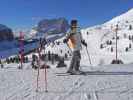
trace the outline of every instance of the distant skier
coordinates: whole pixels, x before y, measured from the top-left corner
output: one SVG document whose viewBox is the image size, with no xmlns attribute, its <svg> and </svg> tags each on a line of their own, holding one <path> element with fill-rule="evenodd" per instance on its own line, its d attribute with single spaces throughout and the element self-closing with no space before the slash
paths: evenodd
<svg viewBox="0 0 133 100">
<path fill-rule="evenodd" d="M 37 63 L 38 55 L 37 57 L 34 53 L 32 56 L 32 63 L 31 61 L 32 68 L 37 69 L 37 65 L 38 67 Z"/>
<path fill-rule="evenodd" d="M 0 64 L 1 68 L 4 68 L 4 66 L 0 58 Z"/>
<path fill-rule="evenodd" d="M 82 36 L 80 31 L 77 31 L 77 27 L 78 29 L 77 24 L 77 20 L 72 20 L 71 23 L 71 29 L 69 33 L 67 33 L 66 37 L 63 41 L 64 43 L 68 43 L 68 46 L 71 48 L 72 52 L 72 59 L 68 70 L 67 73 L 74 74 L 80 74 L 83 72 L 79 70 L 81 57 L 80 51 L 82 48 L 81 43 L 85 46 L 87 47 L 87 43 L 82 39 Z"/>
</svg>

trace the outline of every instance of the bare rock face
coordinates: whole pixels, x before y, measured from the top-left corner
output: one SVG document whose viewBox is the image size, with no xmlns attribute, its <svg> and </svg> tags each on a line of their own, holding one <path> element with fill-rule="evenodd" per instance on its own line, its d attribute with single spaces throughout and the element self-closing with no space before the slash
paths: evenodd
<svg viewBox="0 0 133 100">
<path fill-rule="evenodd" d="M 57 19 L 45 19 L 41 20 L 38 24 L 38 32 L 46 33 L 47 31 L 50 35 L 50 33 L 56 33 L 54 34 L 62 33 L 66 32 L 66 31 L 69 27 L 68 21 L 64 18 L 59 18 Z"/>
<path fill-rule="evenodd" d="M 10 41 L 14 39 L 13 33 L 11 29 L 4 25 L 0 24 L 0 41 L 6 40 Z"/>
</svg>

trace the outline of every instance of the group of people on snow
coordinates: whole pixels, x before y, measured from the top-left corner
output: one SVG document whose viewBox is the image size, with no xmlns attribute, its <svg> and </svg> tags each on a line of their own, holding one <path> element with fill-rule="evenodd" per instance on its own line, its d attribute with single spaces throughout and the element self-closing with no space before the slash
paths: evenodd
<svg viewBox="0 0 133 100">
<path fill-rule="evenodd" d="M 86 48 L 87 47 L 87 43 L 83 40 L 81 32 L 78 30 L 79 26 L 78 28 L 78 24 L 77 20 L 72 20 L 71 23 L 70 30 L 66 33 L 65 40 L 64 38 L 63 43 L 67 44 L 71 51 L 72 55 L 72 57 L 69 68 L 68 67 L 67 73 L 74 74 L 79 74 L 83 72 L 81 71 L 80 70 L 80 65 L 81 55 L 80 51 L 82 50 L 82 46 L 83 44 Z M 38 62 L 37 63 L 38 59 L 35 55 L 32 55 L 32 64 L 31 62 L 32 67 L 35 67 L 35 69 L 38 67 L 36 66 Z M 40 43 L 40 48 L 42 48 L 43 44 L 41 43 L 45 42 L 44 46 L 46 43 L 46 41 L 44 41 Z M 9 60 L 6 61 L 9 62 Z"/>
</svg>

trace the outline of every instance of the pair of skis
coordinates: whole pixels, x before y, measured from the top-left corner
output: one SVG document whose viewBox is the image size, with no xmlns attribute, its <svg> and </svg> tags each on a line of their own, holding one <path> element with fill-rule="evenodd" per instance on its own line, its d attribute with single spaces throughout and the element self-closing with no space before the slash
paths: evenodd
<svg viewBox="0 0 133 100">
<path fill-rule="evenodd" d="M 79 74 L 75 74 L 65 73 L 55 73 L 57 77 L 58 76 L 63 76 L 76 75 L 86 75 L 84 76 L 89 75 L 105 75 L 103 76 L 108 75 L 120 75 L 118 76 L 123 75 L 133 75 L 133 72 L 112 72 L 98 71 L 85 71 L 87 72 L 83 72 Z"/>
<path fill-rule="evenodd" d="M 73 75 L 71 76 L 80 75 L 87 75 L 88 72 L 83 72 L 76 74 L 78 73 L 69 73 L 63 72 L 65 73 L 55 73 L 56 76 L 66 76 Z"/>
</svg>

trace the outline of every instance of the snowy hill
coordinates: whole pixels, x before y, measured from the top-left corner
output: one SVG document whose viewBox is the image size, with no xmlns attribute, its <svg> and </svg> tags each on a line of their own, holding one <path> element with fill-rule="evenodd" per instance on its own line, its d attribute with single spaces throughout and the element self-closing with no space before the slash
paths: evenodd
<svg viewBox="0 0 133 100">
<path fill-rule="evenodd" d="M 6 40 L 10 41 L 14 39 L 13 33 L 11 29 L 4 25 L 0 24 L 0 41 L 2 41 Z"/>
<path fill-rule="evenodd" d="M 124 23 L 128 23 L 128 22 L 132 24 L 133 24 L 133 8 L 131 9 L 127 12 L 121 15 L 116 17 L 109 21 L 110 22 L 105 23 L 107 26 L 107 24 L 111 24 Z"/>
<path fill-rule="evenodd" d="M 115 50 L 116 50 L 115 45 L 116 41 L 115 37 L 116 33 L 115 28 L 116 30 L 116 26 L 118 23 L 118 38 L 117 36 L 118 42 L 118 58 L 124 60 L 125 64 L 126 63 L 133 62 L 131 59 L 129 62 L 127 62 L 128 57 L 129 58 L 130 58 L 133 52 L 133 28 L 132 30 L 133 24 L 133 9 L 130 9 L 129 11 L 121 15 L 116 17 L 109 21 L 101 25 L 94 26 L 89 28 L 83 29 L 82 30 L 83 37 L 84 37 L 90 47 L 87 48 L 91 51 L 90 52 L 96 53 L 100 55 L 106 55 L 106 57 L 110 57 L 108 56 L 112 55 L 114 59 L 115 57 Z M 125 55 L 124 59 L 123 59 L 122 55 Z"/>
<path fill-rule="evenodd" d="M 117 23 L 118 25 L 118 58 L 123 60 L 124 63 L 132 63 L 133 61 L 131 58 L 133 57 L 132 55 L 133 53 L 133 17 L 133 9 L 130 9 L 129 11 L 121 15 L 116 17 L 109 21 L 101 25 L 98 25 L 84 29 L 81 30 L 83 37 L 87 43 L 88 45 L 88 50 L 92 58 L 93 65 L 97 65 L 100 64 L 101 60 L 104 60 L 104 64 L 110 64 L 113 59 L 115 59 L 115 52 L 116 48 L 115 43 L 116 43 L 115 39 L 116 31 L 115 33 L 116 25 Z M 59 39 L 61 40 L 56 40 L 60 42 L 61 42 L 57 47 L 56 43 L 54 46 L 49 45 L 47 49 L 45 49 L 55 53 L 60 54 L 60 51 L 68 51 L 69 49 L 66 45 L 62 44 L 62 40 L 64 39 Z M 84 59 L 85 57 L 87 61 L 88 58 L 83 55 L 86 54 L 86 51 L 84 47 L 83 46 L 82 55 Z M 67 52 L 63 52 L 64 54 Z M 107 59 L 109 60 L 106 60 Z"/>
</svg>

